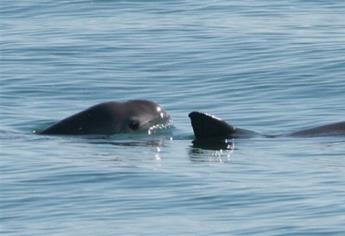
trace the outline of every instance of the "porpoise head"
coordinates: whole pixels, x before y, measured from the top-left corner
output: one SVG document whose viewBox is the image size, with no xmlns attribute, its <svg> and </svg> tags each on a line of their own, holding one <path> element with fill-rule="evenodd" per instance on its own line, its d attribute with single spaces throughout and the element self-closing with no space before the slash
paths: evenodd
<svg viewBox="0 0 345 236">
<path fill-rule="evenodd" d="M 104 134 L 109 135 L 109 134 L 124 133 L 146 130 L 150 131 L 156 128 L 163 128 L 168 125 L 169 117 L 165 110 L 157 104 L 153 102 L 145 100 L 132 100 L 125 102 L 107 102 L 98 104 L 62 120 L 42 131 L 41 134 L 51 134 L 74 135 Z"/>
<path fill-rule="evenodd" d="M 143 130 L 148 130 L 150 133 L 150 130 L 158 128 L 163 128 L 167 126 L 169 122 L 170 117 L 166 111 L 159 105 L 153 102 L 145 100 L 131 100 L 121 104 L 122 108 L 120 112 L 124 112 L 125 115 L 117 115 L 113 116 L 121 119 L 121 122 L 118 122 L 120 126 L 120 131 L 125 133 L 129 132 L 133 132 Z"/>
</svg>

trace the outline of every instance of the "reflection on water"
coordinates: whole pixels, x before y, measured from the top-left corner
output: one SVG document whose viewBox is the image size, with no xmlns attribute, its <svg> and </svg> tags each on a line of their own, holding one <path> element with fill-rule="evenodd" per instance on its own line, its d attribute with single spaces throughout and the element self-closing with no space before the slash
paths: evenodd
<svg viewBox="0 0 345 236">
<path fill-rule="evenodd" d="M 232 155 L 235 149 L 235 139 L 230 139 L 232 140 L 224 140 L 223 142 L 219 141 L 218 142 L 210 140 L 206 141 L 198 141 L 194 140 L 192 145 L 189 150 L 189 157 L 191 161 L 196 162 L 225 162 L 230 161 Z"/>
<path fill-rule="evenodd" d="M 189 154 L 189 157 L 192 162 L 227 162 L 231 161 L 231 158 L 234 150 L 221 150 L 223 149 L 217 150 L 212 150 L 202 149 L 191 147 L 188 154 Z"/>
<path fill-rule="evenodd" d="M 109 145 L 122 146 L 147 147 L 161 147 L 165 144 L 163 144 L 163 140 L 137 140 L 133 141 L 129 140 L 125 141 L 116 141 L 106 140 L 102 141 L 98 140 L 90 140 L 89 143 L 94 144 L 102 144 Z"/>
<path fill-rule="evenodd" d="M 235 139 L 226 139 L 222 140 L 216 139 L 208 139 L 204 140 L 193 140 L 193 147 L 196 148 L 206 149 L 213 150 L 234 150 L 235 148 Z"/>
</svg>

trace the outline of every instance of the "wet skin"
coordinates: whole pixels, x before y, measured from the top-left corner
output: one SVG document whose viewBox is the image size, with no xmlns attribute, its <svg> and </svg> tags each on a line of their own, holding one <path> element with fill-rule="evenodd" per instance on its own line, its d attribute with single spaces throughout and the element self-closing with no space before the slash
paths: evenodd
<svg viewBox="0 0 345 236">
<path fill-rule="evenodd" d="M 345 122 L 341 122 L 329 124 L 313 128 L 302 130 L 301 131 L 278 135 L 260 134 L 256 132 L 248 130 L 237 128 L 224 121 L 223 120 L 209 114 L 195 111 L 190 113 L 189 116 L 194 133 L 195 138 L 194 141 L 196 143 L 204 143 L 209 142 L 220 141 L 225 142 L 223 141 L 227 139 L 238 138 L 248 138 L 260 135 L 261 136 L 274 138 L 273 137 L 285 136 L 296 137 L 311 137 L 326 136 L 345 135 Z"/>
<path fill-rule="evenodd" d="M 98 104 L 64 119 L 38 133 L 49 135 L 108 135 L 120 133 L 128 133 L 146 130 L 149 130 L 155 127 L 165 127 L 169 124 L 170 117 L 164 109 L 155 102 L 144 100 L 132 100 L 124 102 L 107 102 Z M 214 116 L 205 113 L 193 111 L 189 115 L 194 134 L 194 146 L 206 147 L 211 146 L 229 146 L 228 140 L 235 138 L 248 138 L 258 136 L 270 137 L 270 138 L 282 136 L 303 137 L 345 135 L 345 122 L 339 122 L 294 132 L 278 135 L 260 134 L 256 132 L 235 127 L 224 121 Z"/>
<path fill-rule="evenodd" d="M 157 104 L 153 102 L 145 100 L 131 100 L 124 102 L 107 102 L 98 104 L 64 119 L 40 132 L 40 134 L 55 135 L 83 135 L 104 134 L 109 135 L 119 133 L 126 133 L 149 129 L 154 126 L 167 124 L 169 121 L 169 116 L 164 109 Z"/>
</svg>

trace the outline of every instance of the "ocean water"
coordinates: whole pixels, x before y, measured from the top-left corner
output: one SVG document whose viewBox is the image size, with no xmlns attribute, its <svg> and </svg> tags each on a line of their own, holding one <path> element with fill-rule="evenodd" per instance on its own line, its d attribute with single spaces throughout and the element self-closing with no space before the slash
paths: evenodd
<svg viewBox="0 0 345 236">
<path fill-rule="evenodd" d="M 224 0 L 147 1 L 133 0 L 94 0 L 66 1 L 36 0 L 18 1 L 2 0 L 0 6 L 0 235 L 13 235 L 345 235 L 345 137 L 291 138 L 257 138 L 234 140 L 234 150 L 207 150 L 192 147 L 192 133 L 188 113 L 195 110 L 214 114 L 236 126 L 267 134 L 277 134 L 344 120 L 345 108 L 345 1 L 267 0 L 228 1 Z M 33 132 L 92 105 L 108 100 L 123 101 L 131 99 L 150 99 L 160 104 L 172 115 L 174 128 L 172 132 L 150 135 L 116 135 L 104 138 L 57 136 L 40 136 Z"/>
</svg>

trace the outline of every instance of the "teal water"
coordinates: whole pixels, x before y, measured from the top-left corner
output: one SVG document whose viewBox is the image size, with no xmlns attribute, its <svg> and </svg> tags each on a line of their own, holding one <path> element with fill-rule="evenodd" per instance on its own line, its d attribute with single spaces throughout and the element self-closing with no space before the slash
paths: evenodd
<svg viewBox="0 0 345 236">
<path fill-rule="evenodd" d="M 0 194 L 0 235 L 299 235 L 345 235 L 345 141 L 345 137 L 295 138 L 256 138 L 236 141 L 234 150 L 218 151 L 193 148 L 188 113 L 195 110 L 214 114 L 237 126 L 268 134 L 277 134 L 344 120 L 345 80 L 345 3 L 341 1 L 264 1 L 205 1 L 113 1 L 109 0 L 79 1 L 15 1 L 3 0 L 0 4 Z M 173 118 L 174 134 L 142 135 L 118 135 L 105 139 L 73 137 L 53 137 L 34 135 L 33 131 L 97 103 L 110 100 L 139 99 L 154 100 L 164 107 Z"/>
</svg>

